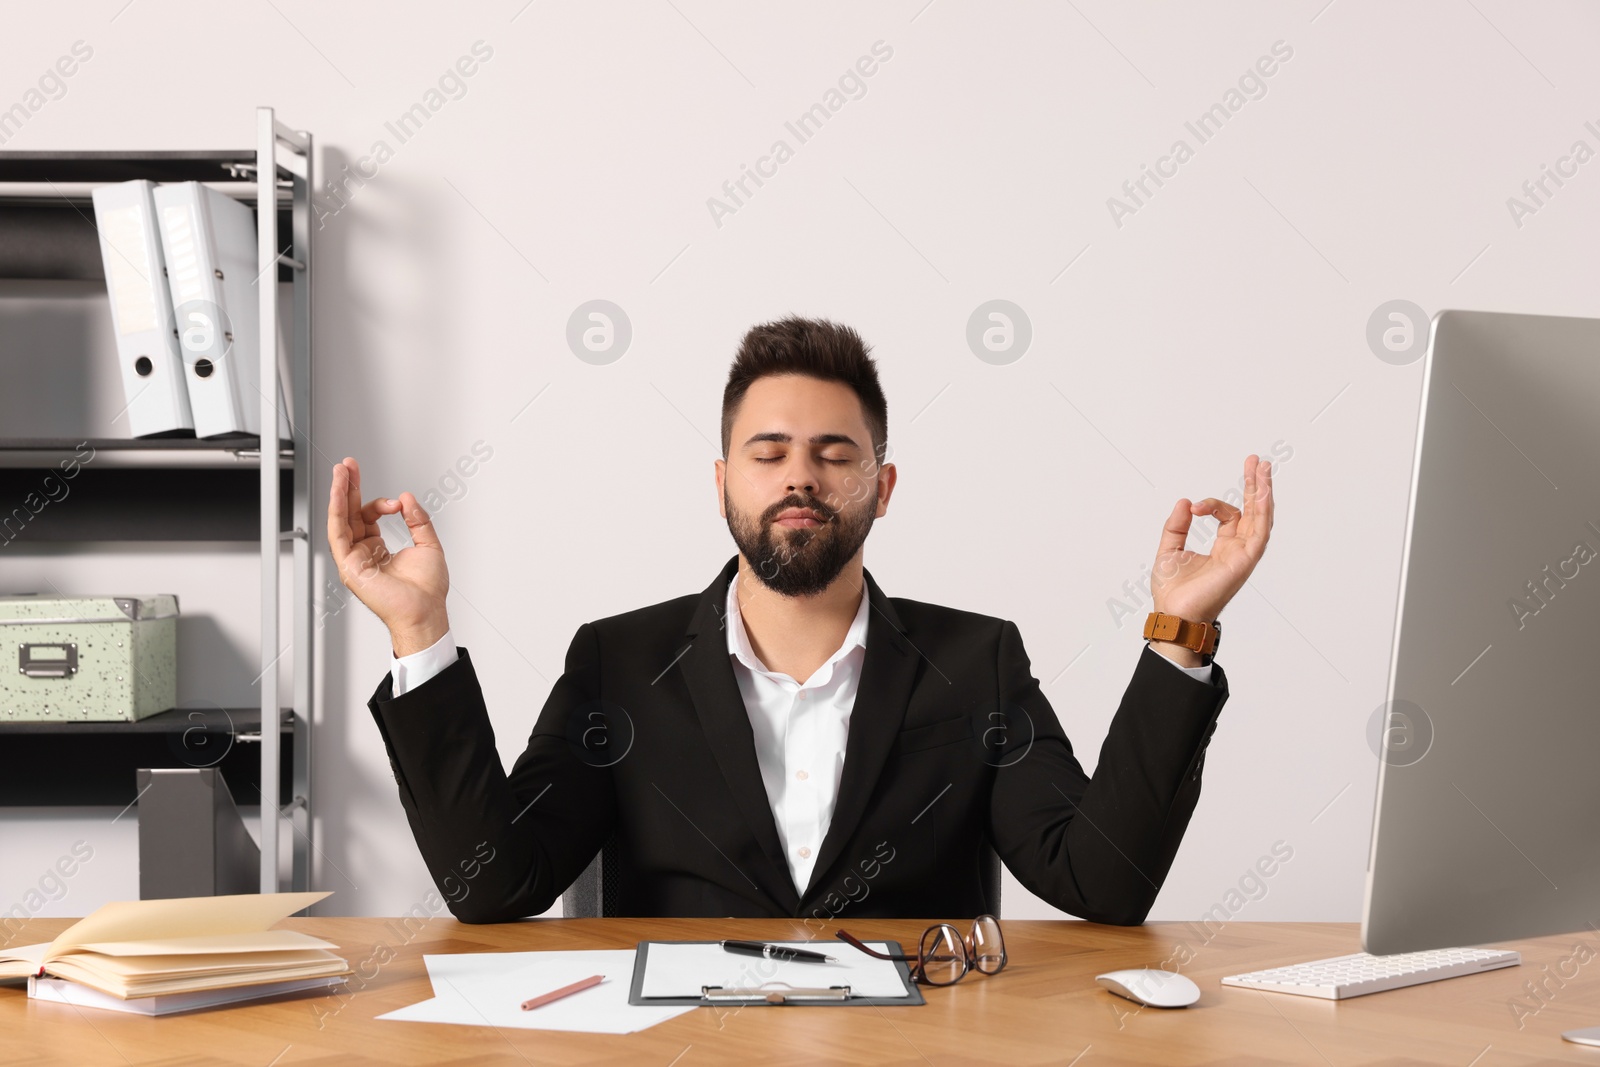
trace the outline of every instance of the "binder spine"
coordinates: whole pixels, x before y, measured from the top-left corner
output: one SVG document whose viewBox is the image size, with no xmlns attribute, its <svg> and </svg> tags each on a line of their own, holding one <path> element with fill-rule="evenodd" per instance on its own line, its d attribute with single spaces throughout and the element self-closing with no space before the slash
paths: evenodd
<svg viewBox="0 0 1600 1067">
<path fill-rule="evenodd" d="M 99 187 L 92 196 L 117 350 L 117 359 L 132 437 L 186 436 L 193 431 L 193 420 L 177 340 L 172 327 L 172 311 L 159 231 L 152 198 L 153 182 L 138 180 Z"/>
<path fill-rule="evenodd" d="M 232 327 L 217 274 L 221 270 L 216 255 L 216 243 L 207 202 L 209 190 L 196 181 L 163 186 L 156 193 L 163 242 L 166 253 L 175 325 L 178 333 L 197 437 L 203 438 L 250 431 L 230 377 L 235 360 L 229 346 Z"/>
</svg>

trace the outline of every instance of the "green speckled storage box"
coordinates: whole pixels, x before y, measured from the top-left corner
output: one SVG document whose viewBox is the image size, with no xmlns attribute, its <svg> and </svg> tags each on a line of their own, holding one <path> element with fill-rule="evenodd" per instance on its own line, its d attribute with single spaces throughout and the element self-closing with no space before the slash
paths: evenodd
<svg viewBox="0 0 1600 1067">
<path fill-rule="evenodd" d="M 176 707 L 176 648 L 178 605 L 176 595 L 65 597 L 24 594 L 0 596 L 0 699 L 0 721 L 135 721 Z"/>
</svg>

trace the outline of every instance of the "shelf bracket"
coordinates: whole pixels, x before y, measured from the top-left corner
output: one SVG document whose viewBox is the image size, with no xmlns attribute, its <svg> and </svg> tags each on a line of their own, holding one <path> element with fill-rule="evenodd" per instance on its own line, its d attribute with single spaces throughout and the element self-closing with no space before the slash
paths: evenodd
<svg viewBox="0 0 1600 1067">
<path fill-rule="evenodd" d="M 231 180 L 255 182 L 258 169 L 256 165 L 251 163 L 223 163 L 223 167 L 229 174 Z M 280 168 L 286 173 L 278 175 L 275 185 L 281 194 L 293 188 L 295 175 L 287 166 L 280 164 Z M 288 202 L 280 194 L 279 202 L 281 206 Z"/>
<path fill-rule="evenodd" d="M 260 459 L 260 448 L 230 448 L 226 450 L 239 460 Z M 279 453 L 280 459 L 287 458 L 293 458 L 293 449 L 280 448 Z"/>
</svg>

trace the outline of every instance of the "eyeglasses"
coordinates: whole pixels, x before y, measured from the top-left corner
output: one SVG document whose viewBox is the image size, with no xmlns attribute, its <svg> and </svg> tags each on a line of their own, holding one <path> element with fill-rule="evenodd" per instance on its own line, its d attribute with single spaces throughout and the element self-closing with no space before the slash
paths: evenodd
<svg viewBox="0 0 1600 1067">
<path fill-rule="evenodd" d="M 874 958 L 912 963 L 911 974 L 914 981 L 934 986 L 952 985 L 974 969 L 989 976 L 998 973 L 1008 961 L 998 917 L 986 914 L 975 918 L 970 934 L 965 936 L 950 923 L 939 923 L 929 927 L 919 940 L 918 953 L 914 956 L 890 954 L 871 949 L 843 929 L 836 931 L 836 937 Z"/>
</svg>

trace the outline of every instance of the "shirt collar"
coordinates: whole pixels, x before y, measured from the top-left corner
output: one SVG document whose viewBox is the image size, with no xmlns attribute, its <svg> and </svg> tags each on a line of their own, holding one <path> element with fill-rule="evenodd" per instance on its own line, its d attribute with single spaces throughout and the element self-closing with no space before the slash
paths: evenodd
<svg viewBox="0 0 1600 1067">
<path fill-rule="evenodd" d="M 728 620 L 728 651 L 750 670 L 771 673 L 757 658 L 749 641 L 738 604 L 737 591 L 739 574 L 737 570 L 729 583 L 724 617 Z M 838 661 L 859 646 L 864 650 L 868 626 L 869 595 L 864 582 L 859 607 L 841 646 L 830 658 L 825 667 Z M 799 679 L 802 685 L 807 680 Z"/>
</svg>

